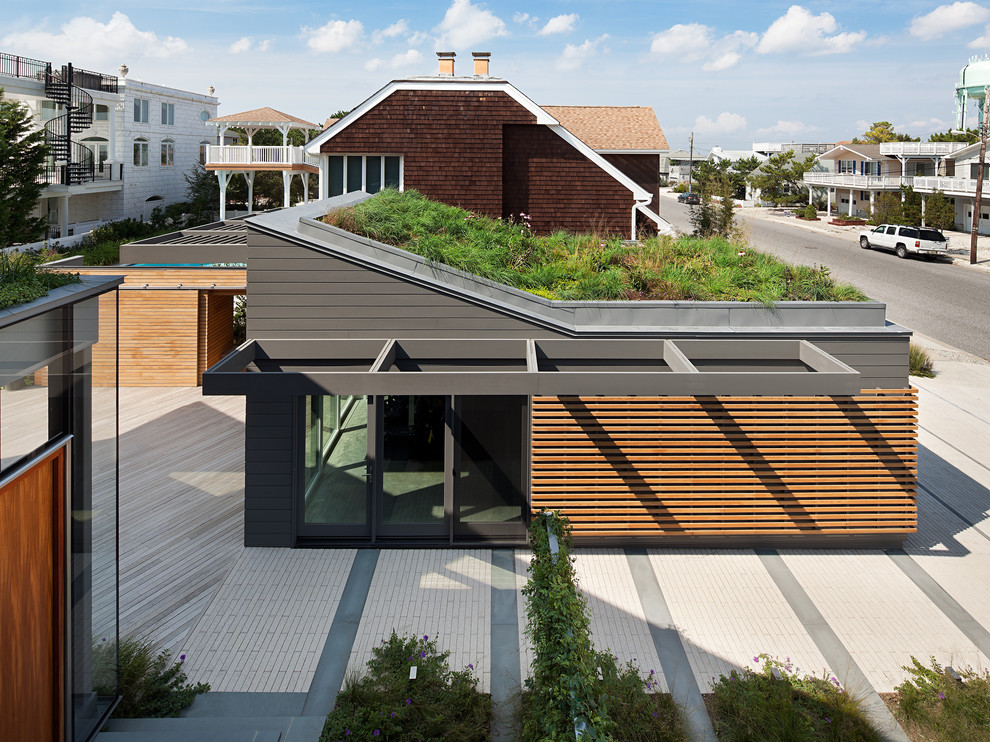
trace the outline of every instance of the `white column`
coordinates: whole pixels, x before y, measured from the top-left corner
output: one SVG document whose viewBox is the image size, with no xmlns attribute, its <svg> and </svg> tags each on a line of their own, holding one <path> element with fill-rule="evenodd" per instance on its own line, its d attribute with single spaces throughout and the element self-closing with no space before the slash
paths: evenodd
<svg viewBox="0 0 990 742">
<path fill-rule="evenodd" d="M 61 202 L 59 206 L 60 236 L 61 239 L 68 237 L 69 213 L 69 201 L 70 197 L 67 195 L 61 196 Z"/>
<path fill-rule="evenodd" d="M 852 216 L 853 212 L 853 190 L 851 187 L 849 190 L 848 208 L 847 211 L 848 216 Z"/>
<path fill-rule="evenodd" d="M 830 220 L 831 216 L 831 209 L 832 203 L 833 187 L 829 187 L 827 190 L 827 211 L 826 215 Z"/>
<path fill-rule="evenodd" d="M 875 192 L 871 190 L 870 193 L 870 215 L 872 216 L 874 213 L 874 206 Z"/>
<path fill-rule="evenodd" d="M 309 203 L 309 173 L 304 171 L 302 173 L 302 179 L 304 195 L 304 203 Z"/>
<path fill-rule="evenodd" d="M 220 220 L 223 221 L 226 217 L 226 191 L 232 174 L 228 172 L 218 170 L 217 175 L 220 187 Z"/>
<path fill-rule="evenodd" d="M 292 175 L 291 171 L 282 170 L 283 188 L 283 206 L 287 209 L 290 205 L 290 188 Z"/>
<path fill-rule="evenodd" d="M 921 215 L 922 217 L 921 226 L 924 227 L 926 226 L 925 222 L 926 198 L 925 194 L 921 194 Z"/>
<path fill-rule="evenodd" d="M 322 200 L 328 198 L 328 178 L 329 156 L 321 156 L 318 172 L 318 189 L 317 200 Z"/>
<path fill-rule="evenodd" d="M 253 212 L 253 183 L 255 174 L 253 170 L 248 172 L 242 173 L 247 183 L 248 192 L 247 203 L 247 210 L 249 214 Z"/>
</svg>

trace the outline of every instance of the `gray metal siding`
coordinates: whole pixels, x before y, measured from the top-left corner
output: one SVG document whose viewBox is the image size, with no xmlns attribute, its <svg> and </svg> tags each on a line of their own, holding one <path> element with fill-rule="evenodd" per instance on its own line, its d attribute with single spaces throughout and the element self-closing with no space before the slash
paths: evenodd
<svg viewBox="0 0 990 742">
<path fill-rule="evenodd" d="M 293 447 L 293 428 L 294 420 L 293 397 L 287 397 L 259 399 L 249 397 L 246 402 L 245 469 L 245 515 L 244 534 L 246 546 L 293 547 L 294 452 Z"/>
</svg>

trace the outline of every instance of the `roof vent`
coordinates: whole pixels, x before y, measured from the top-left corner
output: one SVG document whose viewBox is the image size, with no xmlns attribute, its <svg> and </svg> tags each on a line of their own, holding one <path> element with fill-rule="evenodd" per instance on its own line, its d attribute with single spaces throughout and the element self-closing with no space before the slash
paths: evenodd
<svg viewBox="0 0 990 742">
<path fill-rule="evenodd" d="M 474 59 L 474 75 L 487 77 L 489 74 L 489 64 L 491 53 L 489 52 L 471 52 Z"/>
<path fill-rule="evenodd" d="M 439 75 L 444 76 L 454 76 L 454 59 L 457 53 L 453 52 L 436 52 L 439 59 Z"/>
</svg>

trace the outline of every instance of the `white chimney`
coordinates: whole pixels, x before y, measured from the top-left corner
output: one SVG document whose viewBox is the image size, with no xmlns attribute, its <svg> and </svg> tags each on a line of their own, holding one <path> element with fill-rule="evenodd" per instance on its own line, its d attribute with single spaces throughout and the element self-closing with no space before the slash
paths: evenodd
<svg viewBox="0 0 990 742">
<path fill-rule="evenodd" d="M 436 52 L 439 59 L 439 75 L 444 76 L 454 76 L 454 59 L 457 53 L 453 52 Z"/>
<path fill-rule="evenodd" d="M 474 75 L 487 77 L 489 74 L 489 64 L 491 53 L 489 52 L 471 52 L 474 59 Z"/>
</svg>

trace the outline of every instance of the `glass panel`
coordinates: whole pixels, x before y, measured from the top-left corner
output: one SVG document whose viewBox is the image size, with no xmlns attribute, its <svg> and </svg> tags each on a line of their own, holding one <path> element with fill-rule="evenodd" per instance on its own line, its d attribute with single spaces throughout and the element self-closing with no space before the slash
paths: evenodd
<svg viewBox="0 0 990 742">
<path fill-rule="evenodd" d="M 367 193 L 372 194 L 376 193 L 381 189 L 382 175 L 381 169 L 382 165 L 381 156 L 370 156 L 366 158 L 366 185 L 365 189 Z"/>
<path fill-rule="evenodd" d="M 116 292 L 75 305 L 73 314 L 75 346 L 81 349 L 74 356 L 73 389 L 77 410 L 83 410 L 85 430 L 73 441 L 73 454 L 77 459 L 87 447 L 93 465 L 73 491 L 71 516 L 73 581 L 72 598 L 73 631 L 72 684 L 75 740 L 87 739 L 117 693 L 116 644 L 118 638 L 117 545 L 117 406 L 115 337 L 117 325 L 117 297 Z M 99 334 L 100 342 L 90 346 Z"/>
<path fill-rule="evenodd" d="M 347 156 L 347 192 L 362 191 L 363 171 L 363 157 L 359 156 Z"/>
<path fill-rule="evenodd" d="M 389 188 L 394 188 L 398 189 L 400 186 L 400 158 L 396 156 L 389 156 L 385 158 L 385 180 L 384 187 Z"/>
<path fill-rule="evenodd" d="M 383 400 L 383 447 L 381 460 L 382 472 L 382 522 L 386 524 L 409 523 L 442 523 L 444 518 L 444 463 L 446 398 L 442 396 L 385 396 Z"/>
<path fill-rule="evenodd" d="M 458 398 L 459 433 L 455 442 L 454 511 L 456 522 L 461 524 L 482 523 L 518 523 L 522 521 L 524 504 L 523 485 L 523 441 L 526 406 L 526 397 L 475 396 Z"/>
<path fill-rule="evenodd" d="M 344 158 L 341 156 L 331 156 L 329 159 L 329 196 L 333 197 L 343 194 L 343 164 Z"/>
<path fill-rule="evenodd" d="M 367 519 L 367 500 L 366 465 L 368 433 L 367 418 L 368 406 L 364 396 L 306 396 L 305 401 L 305 428 L 304 465 L 305 499 L 304 522 L 322 524 L 365 524 Z"/>
</svg>

